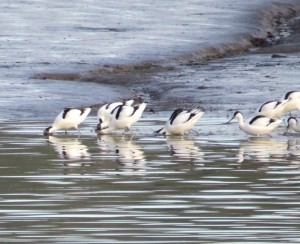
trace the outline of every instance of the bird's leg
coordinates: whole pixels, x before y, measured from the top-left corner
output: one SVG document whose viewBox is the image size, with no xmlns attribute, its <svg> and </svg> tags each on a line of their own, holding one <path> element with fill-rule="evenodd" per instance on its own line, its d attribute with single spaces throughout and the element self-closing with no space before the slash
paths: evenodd
<svg viewBox="0 0 300 244">
<path fill-rule="evenodd" d="M 81 133 L 78 127 L 77 130 L 78 134 L 80 137 Z"/>
<path fill-rule="evenodd" d="M 289 130 L 289 126 L 287 126 L 285 132 L 282 134 L 286 136 L 287 134 L 288 136 Z"/>
<path fill-rule="evenodd" d="M 66 129 L 65 132 L 66 136 L 68 134 Z"/>
<path fill-rule="evenodd" d="M 195 133 L 196 133 L 197 137 L 199 134 L 199 132 L 193 129 L 189 130 Z"/>
<path fill-rule="evenodd" d="M 131 128 L 126 127 L 124 130 L 124 135 L 128 132 L 131 134 L 133 134 L 133 130 L 132 132 Z"/>
<path fill-rule="evenodd" d="M 285 127 L 286 125 L 286 120 L 284 119 L 282 119 L 284 124 Z"/>
</svg>

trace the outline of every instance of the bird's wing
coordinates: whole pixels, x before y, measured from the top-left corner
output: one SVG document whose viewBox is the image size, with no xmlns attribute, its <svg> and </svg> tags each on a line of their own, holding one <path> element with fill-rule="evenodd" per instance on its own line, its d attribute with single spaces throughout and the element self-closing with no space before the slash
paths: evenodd
<svg viewBox="0 0 300 244">
<path fill-rule="evenodd" d="M 184 110 L 180 109 L 175 110 L 171 116 L 169 120 L 170 124 L 174 124 L 173 125 L 185 123 L 196 118 L 198 119 L 199 118 L 204 114 L 203 110 L 199 107 L 196 108 L 189 111 Z"/>
<path fill-rule="evenodd" d="M 277 101 L 269 101 L 265 103 L 259 108 L 259 112 L 262 112 L 274 109 L 278 107 L 283 102 Z"/>
<path fill-rule="evenodd" d="M 72 108 L 65 108 L 62 113 L 62 118 L 66 120 L 77 118 L 82 114 L 82 111 L 80 109 Z"/>
<path fill-rule="evenodd" d="M 119 106 L 113 111 L 113 113 L 116 119 L 123 119 L 131 117 L 139 107 L 140 106 L 134 106 L 134 107 L 123 105 Z"/>
<path fill-rule="evenodd" d="M 174 112 L 170 118 L 169 120 L 170 124 L 175 125 L 184 123 L 188 121 L 191 117 L 192 116 L 193 116 L 190 112 L 182 110 L 180 111 L 177 112 L 179 113 L 174 113 L 177 111 L 174 111 Z"/>
<path fill-rule="evenodd" d="M 274 119 L 271 119 L 264 116 L 256 116 L 250 120 L 249 124 L 253 126 L 260 126 L 265 127 L 269 125 L 271 123 L 275 121 Z"/>
</svg>

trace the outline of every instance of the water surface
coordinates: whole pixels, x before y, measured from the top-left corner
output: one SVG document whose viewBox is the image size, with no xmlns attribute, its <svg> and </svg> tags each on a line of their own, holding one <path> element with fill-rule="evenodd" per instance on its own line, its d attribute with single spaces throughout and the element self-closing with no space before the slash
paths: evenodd
<svg viewBox="0 0 300 244">
<path fill-rule="evenodd" d="M 250 138 L 240 133 L 236 124 L 228 125 L 220 125 L 226 120 L 221 118 L 202 118 L 197 129 L 201 134 L 190 134 L 183 137 L 166 137 L 152 135 L 152 131 L 159 128 L 165 118 L 165 114 L 159 114 L 154 121 L 152 116 L 147 116 L 136 126 L 134 136 L 118 134 L 98 137 L 92 131 L 96 118 L 90 117 L 82 128 L 80 138 L 74 131 L 67 135 L 59 134 L 44 139 L 41 131 L 49 124 L 43 121 L 1 122 L 0 153 L 1 157 L 0 220 L 1 224 L 0 235 L 2 241 L 33 242 L 59 242 L 156 243 L 243 242 L 300 242 L 299 226 L 300 204 L 299 198 L 300 170 L 299 151 L 300 141 L 298 135 L 282 136 L 283 127 L 272 137 Z"/>
</svg>

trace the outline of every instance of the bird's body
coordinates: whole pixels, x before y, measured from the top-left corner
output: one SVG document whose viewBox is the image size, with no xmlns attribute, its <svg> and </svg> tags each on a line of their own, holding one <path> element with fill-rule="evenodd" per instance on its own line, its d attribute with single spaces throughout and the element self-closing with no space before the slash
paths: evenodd
<svg viewBox="0 0 300 244">
<path fill-rule="evenodd" d="M 106 119 L 98 124 L 96 131 L 100 133 L 101 134 L 107 134 L 113 131 L 121 129 L 127 130 L 131 130 L 131 126 L 135 123 L 141 118 L 142 114 L 145 109 L 147 105 L 147 103 L 145 102 L 135 106 L 119 105 L 114 108 Z"/>
<path fill-rule="evenodd" d="M 288 100 L 278 101 L 269 101 L 265 103 L 260 107 L 258 111 L 258 115 L 261 115 L 270 118 L 279 118 L 286 113 L 286 104 L 287 104 L 289 100 L 287 99 Z"/>
<path fill-rule="evenodd" d="M 44 134 L 47 135 L 51 134 L 55 131 L 59 130 L 63 130 L 66 131 L 72 129 L 77 129 L 79 133 L 78 126 L 85 120 L 89 113 L 90 113 L 91 109 L 90 107 L 86 107 L 84 108 L 66 108 L 60 112 L 58 116 L 56 118 L 51 126 L 45 129 Z"/>
<path fill-rule="evenodd" d="M 284 97 L 284 100 L 291 99 L 300 99 L 300 92 L 296 91 L 289 91 L 291 92 L 287 92 Z"/>
<path fill-rule="evenodd" d="M 286 129 L 287 133 L 289 129 L 291 129 L 296 132 L 299 133 L 300 133 L 300 124 L 299 124 L 297 119 L 294 117 L 290 117 L 287 122 L 288 123 L 287 127 L 287 131 Z"/>
<path fill-rule="evenodd" d="M 196 108 L 192 110 L 190 110 L 176 109 L 172 114 L 169 119 L 166 123 L 164 127 L 157 131 L 156 132 L 160 134 L 169 135 L 182 135 L 186 132 L 190 130 L 192 130 L 196 123 L 199 119 L 204 113 L 202 109 L 199 107 Z"/>
<path fill-rule="evenodd" d="M 110 103 L 103 105 L 98 111 L 97 116 L 99 120 L 101 119 L 103 121 L 109 117 L 109 114 L 118 106 L 122 105 L 131 106 L 134 102 L 134 100 L 129 100 L 122 102 L 118 102 Z"/>
<path fill-rule="evenodd" d="M 247 122 L 245 122 L 242 113 L 237 111 L 234 115 L 233 117 L 228 123 L 233 119 L 235 118 L 238 120 L 239 124 L 239 128 L 246 133 L 250 135 L 257 136 L 268 134 L 272 132 L 281 124 L 282 120 L 269 118 L 261 115 L 256 116 Z"/>
<path fill-rule="evenodd" d="M 258 114 L 269 118 L 279 118 L 284 115 L 295 110 L 300 110 L 300 98 L 291 98 L 281 101 L 271 101 L 267 102 L 261 106 L 258 112 Z"/>
</svg>

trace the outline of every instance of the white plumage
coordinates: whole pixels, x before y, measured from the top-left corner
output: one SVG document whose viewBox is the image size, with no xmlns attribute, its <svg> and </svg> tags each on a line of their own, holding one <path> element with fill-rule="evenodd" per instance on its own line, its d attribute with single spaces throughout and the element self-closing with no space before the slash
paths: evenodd
<svg viewBox="0 0 300 244">
<path fill-rule="evenodd" d="M 103 121 L 109 117 L 111 112 L 118 106 L 122 105 L 131 106 L 134 102 L 134 100 L 133 99 L 122 102 L 118 102 L 110 103 L 106 104 L 99 108 L 97 115 L 98 119 Z"/>
<path fill-rule="evenodd" d="M 278 119 L 267 118 L 267 117 L 260 115 L 256 116 L 247 122 L 244 122 L 244 120 L 243 116 L 241 112 L 237 111 L 238 112 L 235 112 L 233 117 L 232 119 L 228 121 L 228 123 L 235 118 L 238 120 L 239 124 L 239 128 L 246 133 L 250 135 L 257 136 L 268 134 L 272 132 L 281 124 L 282 120 Z"/>
<path fill-rule="evenodd" d="M 261 115 L 270 118 L 279 118 L 286 113 L 290 111 L 287 111 L 288 108 L 286 106 L 289 101 L 289 99 L 286 100 L 280 101 L 269 101 L 265 103 L 259 108 L 258 115 Z"/>
<path fill-rule="evenodd" d="M 82 108 L 66 108 L 60 112 L 61 113 L 57 116 L 52 125 L 44 130 L 44 135 L 48 135 L 53 133 L 55 131 L 60 130 L 64 130 L 67 134 L 67 130 L 73 129 L 77 129 L 78 133 L 80 134 L 78 127 L 86 118 L 90 112 L 91 111 L 91 107 L 86 107 Z"/>
<path fill-rule="evenodd" d="M 262 115 L 271 118 L 279 118 L 287 113 L 288 113 L 294 110 L 300 110 L 300 92 L 296 91 L 290 91 L 285 94 L 282 100 L 278 101 L 269 101 L 265 103 L 260 107 L 258 111 L 258 115 Z"/>
<path fill-rule="evenodd" d="M 300 99 L 300 92 L 296 91 L 289 91 L 291 92 L 287 92 L 284 97 L 284 100 L 291 99 L 289 98 L 296 99 L 294 98 L 299 99 Z"/>
<path fill-rule="evenodd" d="M 294 117 L 290 117 L 287 122 L 288 123 L 286 132 L 290 131 L 288 130 L 291 129 L 296 132 L 299 133 L 300 133 L 300 124 L 299 124 L 297 119 Z"/>
<path fill-rule="evenodd" d="M 157 133 L 167 135 L 182 135 L 186 132 L 190 130 L 192 130 L 196 123 L 199 119 L 204 113 L 202 109 L 199 107 L 196 108 L 192 110 L 190 110 L 176 109 L 172 114 L 169 119 L 166 123 L 164 127 L 157 131 L 155 132 Z"/>
<path fill-rule="evenodd" d="M 131 131 L 131 126 L 135 123 L 141 118 L 142 114 L 145 109 L 147 105 L 147 102 L 145 102 L 135 106 L 119 105 L 113 109 L 109 115 L 105 120 L 100 120 L 99 124 L 97 126 L 96 132 L 100 133 L 101 134 L 108 134 L 116 130 L 123 129 L 126 131 Z"/>
</svg>

